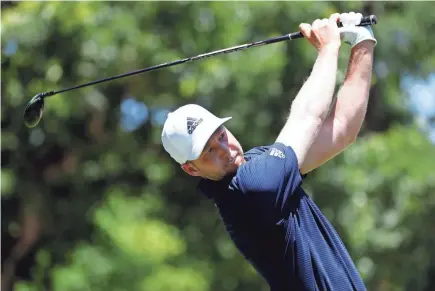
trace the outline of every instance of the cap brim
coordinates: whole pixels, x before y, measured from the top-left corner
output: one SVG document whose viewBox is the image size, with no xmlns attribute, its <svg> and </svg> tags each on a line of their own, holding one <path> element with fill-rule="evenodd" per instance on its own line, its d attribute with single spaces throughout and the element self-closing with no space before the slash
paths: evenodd
<svg viewBox="0 0 435 291">
<path fill-rule="evenodd" d="M 201 154 L 204 149 L 205 146 L 210 138 L 217 129 L 224 123 L 232 118 L 233 117 L 225 117 L 227 118 L 221 118 L 216 120 L 219 122 L 215 122 L 212 124 L 207 124 L 209 125 L 203 127 L 203 130 L 198 132 L 198 135 L 193 145 L 192 146 L 192 150 L 191 155 L 189 160 L 195 160 L 200 157 Z"/>
</svg>

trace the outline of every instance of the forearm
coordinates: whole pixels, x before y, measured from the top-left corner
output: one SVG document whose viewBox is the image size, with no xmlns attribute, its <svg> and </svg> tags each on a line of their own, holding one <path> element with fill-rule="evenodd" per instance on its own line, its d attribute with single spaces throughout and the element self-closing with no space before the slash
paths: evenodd
<svg viewBox="0 0 435 291">
<path fill-rule="evenodd" d="M 292 104 L 291 113 L 291 117 L 304 119 L 307 116 L 320 119 L 321 121 L 325 120 L 333 103 L 334 90 L 335 88 L 338 59 L 339 48 L 331 47 L 319 52 L 319 53 L 311 74 L 302 87 Z"/>
<path fill-rule="evenodd" d="M 351 52 L 348 69 L 345 80 L 337 95 L 337 100 L 335 108 L 335 118 L 347 126 L 347 135 L 351 137 L 356 137 L 361 127 L 364 120 L 367 108 L 372 74 L 373 55 L 374 45 L 372 41 L 364 41 L 355 46 Z"/>
</svg>

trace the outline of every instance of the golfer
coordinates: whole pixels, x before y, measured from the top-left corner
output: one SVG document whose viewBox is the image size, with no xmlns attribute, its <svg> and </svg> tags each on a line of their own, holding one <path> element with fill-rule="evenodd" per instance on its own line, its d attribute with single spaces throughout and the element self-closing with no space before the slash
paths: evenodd
<svg viewBox="0 0 435 291">
<path fill-rule="evenodd" d="M 220 119 L 199 105 L 190 104 L 183 106 L 168 114 L 162 133 L 162 141 L 165 149 L 188 175 L 202 177 L 198 187 L 201 192 L 214 201 L 219 211 L 228 233 L 237 248 L 269 284 L 272 291 L 293 290 L 366 290 L 362 279 L 337 232 L 302 187 L 305 175 L 341 152 L 356 139 L 364 118 L 367 106 L 371 77 L 374 47 L 377 42 L 370 27 L 357 27 L 363 15 L 352 13 L 332 14 L 329 19 L 315 20 L 311 25 L 302 23 L 299 28 L 318 53 L 311 74 L 290 106 L 290 112 L 287 120 L 276 140 L 269 145 L 256 147 L 246 152 L 234 136 L 223 124 L 232 117 Z M 339 50 L 342 42 L 351 45 L 351 53 L 347 74 L 344 82 L 334 98 Z M 344 27 L 338 29 L 337 20 L 342 22 Z"/>
</svg>

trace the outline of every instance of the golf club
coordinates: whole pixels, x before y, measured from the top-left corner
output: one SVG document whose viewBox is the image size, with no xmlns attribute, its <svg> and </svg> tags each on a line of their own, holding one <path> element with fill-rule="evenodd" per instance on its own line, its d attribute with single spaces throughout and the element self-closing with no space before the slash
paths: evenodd
<svg viewBox="0 0 435 291">
<path fill-rule="evenodd" d="M 26 106 L 24 114 L 24 122 L 27 127 L 31 128 L 37 126 L 42 117 L 44 106 L 44 98 L 56 95 L 60 93 L 77 89 L 92 85 L 117 79 L 141 73 L 181 64 L 214 56 L 233 52 L 250 48 L 279 42 L 283 41 L 296 39 L 305 37 L 301 32 L 296 32 L 288 34 L 282 36 L 269 39 L 236 46 L 207 53 L 201 54 L 196 56 L 161 64 L 146 68 L 115 76 L 102 79 L 65 89 L 40 93 L 33 97 Z M 361 23 L 357 26 L 365 26 L 377 24 L 377 19 L 375 15 L 362 17 Z M 337 26 L 342 27 L 342 23 L 340 21 Z"/>
</svg>

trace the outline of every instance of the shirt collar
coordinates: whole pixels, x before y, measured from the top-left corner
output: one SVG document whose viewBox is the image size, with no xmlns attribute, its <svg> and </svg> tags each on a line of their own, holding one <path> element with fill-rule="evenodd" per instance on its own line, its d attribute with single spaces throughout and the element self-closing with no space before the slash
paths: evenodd
<svg viewBox="0 0 435 291">
<path fill-rule="evenodd" d="M 211 180 L 203 178 L 199 182 L 197 187 L 197 191 L 206 196 L 207 198 L 212 199 L 228 190 L 228 186 L 229 186 L 234 176 L 235 175 L 227 175 L 229 176 L 225 176 L 222 180 L 216 181 Z"/>
</svg>

